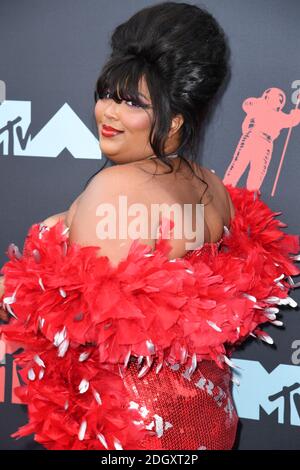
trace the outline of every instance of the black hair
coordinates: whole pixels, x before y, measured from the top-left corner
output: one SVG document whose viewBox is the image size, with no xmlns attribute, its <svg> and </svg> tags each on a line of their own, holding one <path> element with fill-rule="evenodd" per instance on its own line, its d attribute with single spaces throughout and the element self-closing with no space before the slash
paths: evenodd
<svg viewBox="0 0 300 470">
<path fill-rule="evenodd" d="M 139 80 L 144 76 L 148 87 L 153 109 L 153 120 L 150 133 L 150 144 L 154 154 L 170 168 L 169 174 L 173 171 L 173 166 L 164 151 L 166 141 L 173 117 L 178 114 L 182 114 L 184 121 L 180 129 L 180 144 L 176 151 L 181 161 L 184 160 L 195 174 L 187 159 L 196 160 L 200 139 L 200 132 L 205 119 L 208 115 L 215 97 L 228 74 L 228 49 L 224 31 L 213 16 L 205 9 L 192 4 L 172 2 L 163 2 L 140 10 L 127 21 L 116 27 L 112 35 L 110 43 L 112 51 L 97 80 L 95 90 L 95 102 L 104 97 L 108 90 L 113 99 L 118 102 L 129 99 L 140 106 L 144 107 L 138 95 Z M 200 200 L 209 186 L 203 179 L 199 178 L 207 186 Z"/>
</svg>

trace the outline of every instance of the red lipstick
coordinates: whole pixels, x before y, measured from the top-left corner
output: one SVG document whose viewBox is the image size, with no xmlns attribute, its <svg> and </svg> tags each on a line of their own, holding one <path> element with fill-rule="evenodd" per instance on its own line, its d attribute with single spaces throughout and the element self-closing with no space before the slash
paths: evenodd
<svg viewBox="0 0 300 470">
<path fill-rule="evenodd" d="M 103 124 L 102 127 L 101 132 L 103 136 L 108 137 L 112 137 L 119 134 L 123 132 L 110 126 Z"/>
</svg>

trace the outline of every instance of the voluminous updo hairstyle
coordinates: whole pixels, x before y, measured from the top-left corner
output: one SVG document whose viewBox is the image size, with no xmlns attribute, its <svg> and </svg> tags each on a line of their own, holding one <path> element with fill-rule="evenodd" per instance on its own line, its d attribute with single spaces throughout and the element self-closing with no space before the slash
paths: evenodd
<svg viewBox="0 0 300 470">
<path fill-rule="evenodd" d="M 192 4 L 172 2 L 164 2 L 140 10 L 127 21 L 116 27 L 112 35 L 110 43 L 112 51 L 108 60 L 103 67 L 96 83 L 95 101 L 102 97 L 109 88 L 112 97 L 118 102 L 129 99 L 142 106 L 138 93 L 138 85 L 140 78 L 144 75 L 147 83 L 153 108 L 153 119 L 150 135 L 150 143 L 154 154 L 172 169 L 172 164 L 165 154 L 164 149 L 173 116 L 182 114 L 184 121 L 180 129 L 180 144 L 176 152 L 181 159 L 197 159 L 201 127 L 212 102 L 228 73 L 228 49 L 224 31 L 213 16 L 205 9 Z"/>
</svg>

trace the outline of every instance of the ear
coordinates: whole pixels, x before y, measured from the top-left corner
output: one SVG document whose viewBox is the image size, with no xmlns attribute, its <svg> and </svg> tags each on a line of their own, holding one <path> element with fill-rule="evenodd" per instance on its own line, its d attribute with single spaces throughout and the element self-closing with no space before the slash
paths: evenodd
<svg viewBox="0 0 300 470">
<path fill-rule="evenodd" d="M 184 121 L 184 120 L 183 116 L 181 114 L 177 114 L 172 120 L 171 127 L 169 133 L 169 137 L 170 137 L 178 132 L 178 131 L 182 125 Z"/>
</svg>

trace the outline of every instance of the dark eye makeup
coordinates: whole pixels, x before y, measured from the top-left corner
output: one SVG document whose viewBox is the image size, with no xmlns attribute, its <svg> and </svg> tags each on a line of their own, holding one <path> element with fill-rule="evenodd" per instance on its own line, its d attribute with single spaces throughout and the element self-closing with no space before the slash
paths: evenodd
<svg viewBox="0 0 300 470">
<path fill-rule="evenodd" d="M 139 100 L 137 101 L 129 96 L 126 96 L 122 98 L 119 98 L 116 93 L 110 93 L 109 89 L 105 89 L 99 93 L 98 90 L 95 90 L 94 95 L 95 103 L 100 99 L 113 99 L 118 103 L 120 104 L 123 100 L 127 102 L 132 102 L 133 107 L 137 107 L 145 109 L 151 108 L 151 106 L 147 104 L 142 102 Z"/>
</svg>

